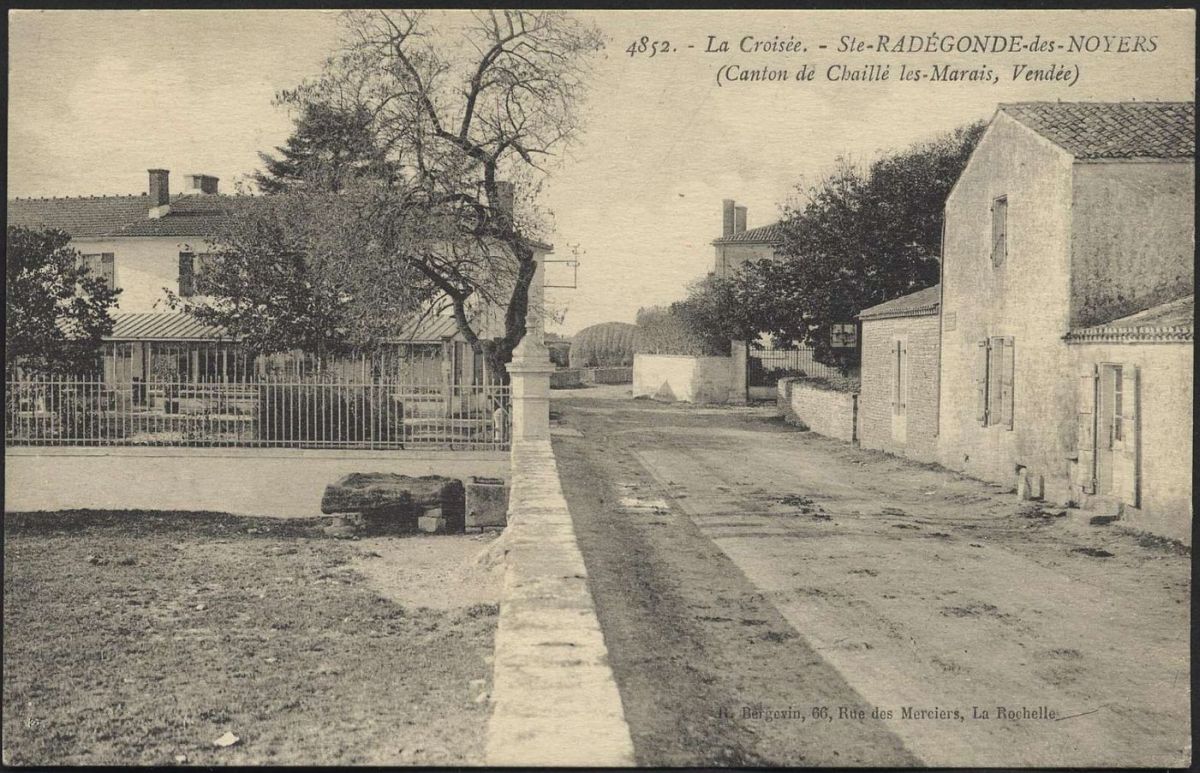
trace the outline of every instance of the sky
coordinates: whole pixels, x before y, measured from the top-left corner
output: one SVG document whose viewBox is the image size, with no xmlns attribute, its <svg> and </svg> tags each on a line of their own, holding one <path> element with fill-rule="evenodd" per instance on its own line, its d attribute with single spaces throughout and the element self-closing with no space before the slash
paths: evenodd
<svg viewBox="0 0 1200 773">
<path fill-rule="evenodd" d="M 839 154 L 863 162 L 994 113 L 997 103 L 1032 100 L 1194 100 L 1194 12 L 1184 11 L 591 11 L 578 13 L 606 33 L 608 44 L 594 62 L 581 137 L 552 167 L 542 201 L 554 213 L 556 258 L 567 258 L 576 246 L 581 260 L 575 289 L 548 288 L 547 298 L 566 315 L 549 329 L 568 333 L 605 320 L 633 321 L 638 308 L 677 300 L 713 267 L 712 239 L 720 235 L 722 198 L 748 206 L 749 228 L 777 221 L 781 205 L 832 167 Z M 275 93 L 315 75 L 339 43 L 338 13 L 331 11 L 10 11 L 8 196 L 60 196 L 144 193 L 148 167 L 171 169 L 173 190 L 180 190 L 184 173 L 217 174 L 223 193 L 260 166 L 257 152 L 282 144 L 292 127 L 290 116 L 272 103 Z M 1020 35 L 1066 42 L 1076 35 L 1102 47 L 1095 52 L 916 53 L 838 50 L 848 43 L 933 35 Z M 997 80 L 930 83 L 900 81 L 899 67 L 928 71 L 932 64 L 991 69 Z M 789 81 L 718 83 L 717 73 L 726 67 L 785 69 Z M 1018 63 L 1044 69 L 1053 64 L 1079 69 L 1072 85 L 1010 77 Z M 826 71 L 841 64 L 857 72 L 869 65 L 889 66 L 889 80 L 832 81 Z M 737 49 L 747 35 L 758 41 L 798 42 L 799 52 L 746 52 Z M 628 55 L 626 48 L 642 39 L 670 42 L 669 53 Z M 565 264 L 549 265 L 550 284 L 570 284 L 574 279 Z M 707 52 L 709 38 L 729 41 L 730 52 Z M 798 82 L 793 74 L 807 63 L 817 77 Z"/>
</svg>

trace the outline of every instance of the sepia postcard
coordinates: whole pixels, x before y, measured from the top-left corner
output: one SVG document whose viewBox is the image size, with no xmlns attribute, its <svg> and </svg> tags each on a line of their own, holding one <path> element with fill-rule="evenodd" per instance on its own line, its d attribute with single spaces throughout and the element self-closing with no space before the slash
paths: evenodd
<svg viewBox="0 0 1200 773">
<path fill-rule="evenodd" d="M 2 755 L 5 766 L 255 766 L 1188 768 L 1191 764 L 1196 12 L 1189 7 L 1130 10 L 46 9 L 8 10 Z"/>
</svg>

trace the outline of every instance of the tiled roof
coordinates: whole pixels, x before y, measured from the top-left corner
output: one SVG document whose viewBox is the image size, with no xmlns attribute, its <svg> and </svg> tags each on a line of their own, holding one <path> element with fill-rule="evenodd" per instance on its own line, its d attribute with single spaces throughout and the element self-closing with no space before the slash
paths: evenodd
<svg viewBox="0 0 1200 773">
<path fill-rule="evenodd" d="M 1081 159 L 1152 158 L 1194 158 L 1195 134 L 1194 102 L 1026 102 L 1001 104 L 999 109 Z"/>
<path fill-rule="evenodd" d="M 130 236 L 201 237 L 215 235 L 232 206 L 254 197 L 211 195 L 177 195 L 171 198 L 169 214 L 157 219 L 149 218 L 150 198 L 146 195 L 131 196 L 10 199 L 7 203 L 8 224 L 37 228 L 58 228 L 76 238 Z"/>
<path fill-rule="evenodd" d="M 1193 341 L 1194 315 L 1194 293 L 1106 323 L 1071 330 L 1066 337 L 1069 342 L 1118 342 Z"/>
<path fill-rule="evenodd" d="M 715 245 L 733 243 L 757 243 L 774 244 L 782 241 L 782 232 L 781 223 L 775 223 L 747 230 L 724 237 L 719 237 L 711 243 Z"/>
<path fill-rule="evenodd" d="M 203 322 L 188 314 L 179 312 L 146 312 L 142 313 L 114 313 L 114 329 L 104 340 L 119 341 L 143 340 L 162 341 L 211 341 L 227 337 L 223 328 Z M 393 342 L 438 342 L 456 336 L 458 332 L 456 320 L 452 317 L 436 316 L 410 320 L 395 336 L 388 339 Z"/>
<path fill-rule="evenodd" d="M 940 285 L 936 285 L 896 298 L 863 310 L 858 316 L 862 320 L 910 316 L 922 316 L 935 314 L 940 305 Z"/>
</svg>

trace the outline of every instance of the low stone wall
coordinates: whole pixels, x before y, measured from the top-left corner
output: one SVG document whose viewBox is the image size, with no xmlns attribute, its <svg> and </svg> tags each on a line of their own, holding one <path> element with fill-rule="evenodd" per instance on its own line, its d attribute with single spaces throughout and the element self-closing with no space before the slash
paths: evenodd
<svg viewBox="0 0 1200 773">
<path fill-rule="evenodd" d="M 618 384 L 633 383 L 633 367 L 599 367 L 582 369 L 582 378 L 584 383 L 607 384 Z"/>
<path fill-rule="evenodd" d="M 320 503 L 326 485 L 351 472 L 387 472 L 415 476 L 439 474 L 466 480 L 471 475 L 507 479 L 510 473 L 508 453 L 501 451 L 376 451 L 222 448 L 137 448 L 15 447 L 5 449 L 5 511 L 43 511 L 77 509 L 209 510 L 249 516 L 286 517 L 321 516 Z"/>
<path fill-rule="evenodd" d="M 725 403 L 730 401 L 733 359 L 729 357 L 702 357 L 636 354 L 633 368 L 633 397 L 646 396 L 656 399 L 700 403 Z"/>
<path fill-rule="evenodd" d="M 586 569 L 562 491 L 550 442 L 546 440 L 517 441 L 512 452 L 512 481 L 507 529 L 504 534 L 506 573 L 495 646 L 491 720 L 488 729 L 486 764 L 490 766 L 568 766 L 613 767 L 634 765 L 633 746 L 587 580 Z"/>
<path fill-rule="evenodd" d="M 807 385 L 799 378 L 785 378 L 779 380 L 777 387 L 777 401 L 787 421 L 794 424 L 802 424 L 817 433 L 849 442 L 857 442 L 857 393 L 821 389 Z"/>
<path fill-rule="evenodd" d="M 550 389 L 567 389 L 582 386 L 583 382 L 583 370 L 578 368 L 554 370 L 550 375 Z"/>
</svg>

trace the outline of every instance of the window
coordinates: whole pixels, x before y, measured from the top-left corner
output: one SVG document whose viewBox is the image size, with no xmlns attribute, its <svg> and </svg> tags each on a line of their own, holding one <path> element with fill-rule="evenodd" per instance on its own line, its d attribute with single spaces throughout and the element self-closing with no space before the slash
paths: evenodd
<svg viewBox="0 0 1200 773">
<path fill-rule="evenodd" d="M 1014 376 L 1015 360 L 1014 339 L 1010 337 L 991 337 L 977 342 L 977 420 L 984 426 L 1002 425 L 1011 430 L 1014 424 Z"/>
<path fill-rule="evenodd" d="M 179 256 L 179 296 L 184 297 L 191 297 L 201 293 L 197 289 L 197 277 L 203 274 L 211 257 L 207 254 L 199 254 L 189 251 L 180 251 Z"/>
<path fill-rule="evenodd" d="M 108 289 L 113 290 L 117 288 L 115 277 L 115 257 L 113 253 L 101 253 L 97 254 L 83 254 L 83 265 L 92 275 L 103 279 Z"/>
<path fill-rule="evenodd" d="M 991 258 L 994 266 L 998 267 L 1005 261 L 1007 253 L 1007 199 L 1005 195 L 994 199 L 992 207 L 992 247 Z"/>
</svg>

